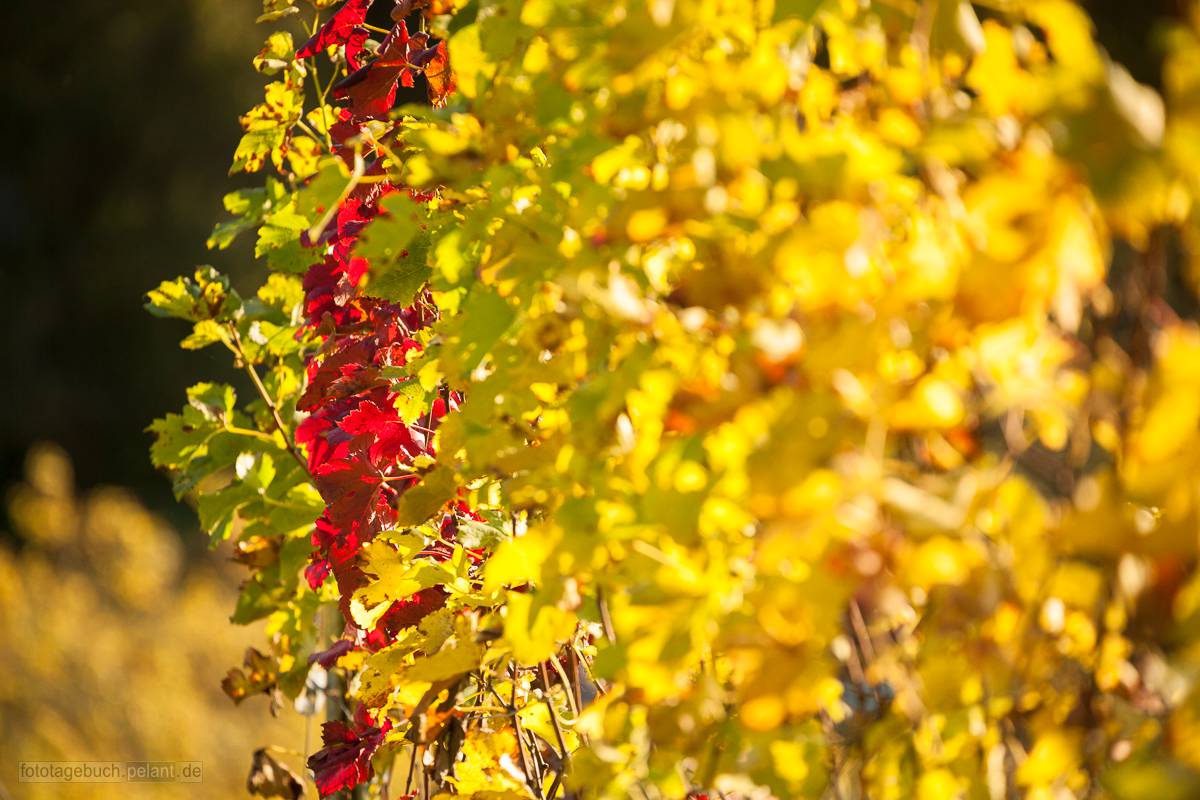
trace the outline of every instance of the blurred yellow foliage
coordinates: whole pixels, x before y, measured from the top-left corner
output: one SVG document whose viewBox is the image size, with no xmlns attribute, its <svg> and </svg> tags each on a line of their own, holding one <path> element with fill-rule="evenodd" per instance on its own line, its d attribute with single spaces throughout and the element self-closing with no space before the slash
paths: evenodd
<svg viewBox="0 0 1200 800">
<path fill-rule="evenodd" d="M 43 445 L 29 452 L 26 482 L 9 489 L 8 508 L 14 534 L 0 543 L 0 749 L 4 756 L 0 783 L 18 800 L 73 798 L 183 798 L 244 796 L 251 751 L 274 743 L 300 752 L 305 744 L 303 719 L 286 709 L 277 720 L 264 713 L 266 699 L 235 707 L 220 689 L 220 678 L 256 635 L 226 622 L 236 589 L 231 570 L 207 554 L 188 555 L 178 534 L 127 491 L 108 487 L 77 494 L 69 460 L 60 449 Z M 203 763 L 203 783 L 98 783 L 83 785 L 17 782 L 17 761 L 198 761 Z M 279 757 L 298 769 L 297 758 Z"/>
<path fill-rule="evenodd" d="M 358 324 L 310 319 L 322 350 L 300 335 L 300 282 L 276 309 L 274 347 L 238 360 L 288 378 L 240 406 L 231 388 L 199 384 L 185 411 L 156 423 L 155 463 L 172 471 L 180 494 L 195 491 L 213 535 L 278 545 L 242 599 L 270 622 L 271 646 L 295 686 L 316 647 L 315 606 L 350 610 L 342 669 L 350 693 L 387 741 L 377 768 L 408 746 L 437 782 L 481 799 L 562 785 L 578 798 L 997 798 L 1158 800 L 1200 797 L 1200 111 L 1200 5 L 1168 26 L 1162 92 L 1138 82 L 1099 45 L 1083 4 L 1064 0 L 771 1 L 477 0 L 428 6 L 427 29 L 446 41 L 459 92 L 434 104 L 350 119 L 357 170 L 332 155 L 286 175 L 286 130 L 302 113 L 303 87 L 278 80 L 246 122 L 240 166 L 276 165 L 284 181 L 267 180 L 272 212 L 225 224 L 261 228 L 259 241 L 300 250 L 299 209 L 346 199 L 367 176 L 414 190 L 411 217 L 375 220 L 353 252 L 374 260 L 362 285 L 337 284 L 337 305 L 365 328 L 400 315 L 389 285 L 430 315 L 401 366 L 337 346 L 338 335 L 363 336 Z M 429 434 L 437 456 L 372 460 L 356 483 L 417 481 L 388 508 L 344 508 L 357 492 L 289 464 L 297 396 L 321 369 L 340 373 L 309 456 L 345 445 L 348 397 L 369 387 L 413 420 L 432 397 L 463 397 Z M 152 307 L 197 325 L 186 345 L 262 335 L 258 304 L 242 304 L 224 277 L 203 272 L 152 292 Z M 327 527 L 317 530 L 361 576 L 309 588 L 298 582 L 312 520 L 328 502 Z M 439 610 L 380 649 L 362 648 L 386 612 L 436 586 Z M 117 576 L 108 589 L 137 604 L 162 588 Z M 96 522 L 97 550 L 128 554 L 127 539 Z M 41 511 L 46 542 L 61 542 L 62 511 Z M 375 232 L 403 236 L 407 261 L 388 257 Z"/>
</svg>

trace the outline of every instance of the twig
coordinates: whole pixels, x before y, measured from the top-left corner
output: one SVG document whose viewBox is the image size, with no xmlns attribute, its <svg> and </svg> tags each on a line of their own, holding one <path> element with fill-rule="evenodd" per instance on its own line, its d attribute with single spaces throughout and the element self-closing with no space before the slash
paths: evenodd
<svg viewBox="0 0 1200 800">
<path fill-rule="evenodd" d="M 318 139 L 322 138 L 321 134 L 306 120 L 302 117 L 297 120 L 297 124 L 309 133 L 314 139 Z"/>
<path fill-rule="evenodd" d="M 874 647 L 859 604 L 857 600 L 852 598 L 850 602 L 850 620 L 855 633 L 859 640 L 865 658 L 869 661 L 875 661 Z"/>
<path fill-rule="evenodd" d="M 570 760 L 570 753 L 551 696 L 549 684 L 549 673 L 544 662 L 540 662 L 539 667 L 544 689 L 543 700 L 547 708 L 554 728 L 556 739 L 562 754 L 561 759 L 564 765 Z M 570 687 L 564 685 L 564 692 L 569 693 Z"/>
<path fill-rule="evenodd" d="M 538 800 L 544 800 L 540 783 L 535 777 L 530 768 L 529 759 L 526 754 L 525 749 L 524 733 L 520 722 L 516 704 L 518 680 L 518 676 L 515 664 L 511 667 L 512 683 L 512 698 L 509 705 L 517 738 L 518 752 L 522 770 L 525 775 L 527 786 Z"/>
<path fill-rule="evenodd" d="M 321 237 L 324 231 L 334 218 L 340 208 L 354 190 L 365 173 L 366 165 L 361 153 L 356 151 L 353 170 L 348 182 L 335 202 L 330 205 L 320 220 L 306 232 L 310 242 L 315 244 Z"/>
<path fill-rule="evenodd" d="M 405 786 L 405 795 L 410 794 L 413 779 L 415 774 L 417 757 L 417 749 L 418 745 L 414 742 L 412 745 L 412 749 Z"/>
<path fill-rule="evenodd" d="M 277 405 L 262 382 L 256 370 L 246 354 L 239 334 L 235 324 L 229 322 L 229 329 L 232 335 L 237 355 L 258 393 L 270 412 L 277 428 L 284 441 L 287 450 L 305 471 L 311 481 L 315 482 L 314 476 L 310 470 L 307 461 L 297 448 L 289 436 L 288 429 L 283 420 Z"/>
<path fill-rule="evenodd" d="M 547 794 L 547 800 L 555 800 L 562 778 L 562 772 L 557 772 L 555 777 Z"/>
<path fill-rule="evenodd" d="M 601 620 L 606 639 L 611 643 L 616 643 L 615 633 L 603 587 L 597 585 L 596 592 L 596 599 Z"/>
<path fill-rule="evenodd" d="M 551 656 L 551 662 L 567 690 L 566 695 L 574 718 L 578 718 L 581 709 L 582 701 L 579 688 L 578 665 L 573 663 L 573 681 L 568 675 L 557 655 Z M 569 650 L 573 662 L 579 657 L 572 645 Z"/>
<path fill-rule="evenodd" d="M 582 668 L 591 684 L 598 694 L 603 696 L 608 692 L 592 672 L 589 664 L 583 656 L 576 645 L 571 645 L 571 653 L 574 667 L 577 675 L 580 668 Z M 577 701 L 582 711 L 582 694 L 578 680 L 576 683 L 577 697 Z"/>
<path fill-rule="evenodd" d="M 333 143 L 330 131 L 331 125 L 326 103 L 327 95 L 337 76 L 336 67 L 327 86 L 322 91 L 317 65 L 317 60 L 315 56 L 311 60 L 311 67 L 313 75 L 313 83 L 314 91 L 317 95 L 317 101 L 320 108 L 325 129 L 324 138 L 327 149 L 331 152 L 333 151 Z M 319 26 L 320 18 L 318 13 L 313 23 L 310 36 L 315 36 Z"/>
</svg>

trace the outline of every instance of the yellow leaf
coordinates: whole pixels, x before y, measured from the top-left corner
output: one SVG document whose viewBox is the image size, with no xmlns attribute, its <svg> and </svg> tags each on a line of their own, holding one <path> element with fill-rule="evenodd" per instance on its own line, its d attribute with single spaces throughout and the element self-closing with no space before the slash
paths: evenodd
<svg viewBox="0 0 1200 800">
<path fill-rule="evenodd" d="M 472 671 L 478 667 L 483 654 L 483 647 L 472 640 L 450 642 L 441 650 L 430 656 L 418 657 L 413 664 L 404 670 L 405 681 L 417 681 L 436 683 Z"/>
<path fill-rule="evenodd" d="M 543 563 L 550 551 L 551 544 L 545 529 L 532 530 L 522 536 L 503 541 L 489 560 L 485 569 L 484 592 L 493 592 L 505 586 L 514 586 L 537 581 L 540 577 Z"/>
<path fill-rule="evenodd" d="M 962 541 L 943 536 L 936 536 L 919 545 L 909 560 L 905 576 L 909 582 L 916 586 L 927 587 L 940 584 L 951 585 L 962 585 L 967 581 L 973 568 L 982 561 L 976 550 Z"/>
<path fill-rule="evenodd" d="M 657 207 L 638 210 L 631 215 L 627 225 L 627 233 L 630 239 L 636 242 L 650 241 L 660 235 L 666 227 L 668 219 L 665 209 Z"/>
<path fill-rule="evenodd" d="M 945 769 L 936 769 L 922 774 L 917 785 L 917 800 L 953 800 L 961 795 L 960 785 L 953 773 Z"/>
<path fill-rule="evenodd" d="M 1021 786 L 1036 787 L 1046 786 L 1069 775 L 1077 767 L 1079 755 L 1079 742 L 1063 731 L 1047 731 L 1038 737 L 1036 743 L 1024 762 L 1017 768 L 1017 781 Z"/>
<path fill-rule="evenodd" d="M 573 634 L 576 621 L 574 614 L 549 605 L 541 605 L 534 613 L 532 609 L 534 597 L 528 593 L 509 591 L 505 610 L 504 637 L 513 650 L 514 656 L 522 665 L 532 665 L 550 658 Z"/>
</svg>

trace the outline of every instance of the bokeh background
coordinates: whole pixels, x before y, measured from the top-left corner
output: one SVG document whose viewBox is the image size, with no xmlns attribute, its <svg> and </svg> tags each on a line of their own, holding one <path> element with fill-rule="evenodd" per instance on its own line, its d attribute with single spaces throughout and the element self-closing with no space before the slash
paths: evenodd
<svg viewBox="0 0 1200 800">
<path fill-rule="evenodd" d="M 181 404 L 184 387 L 207 376 L 240 383 L 217 354 L 179 351 L 182 326 L 149 317 L 141 308 L 145 290 L 200 263 L 212 263 L 250 286 L 257 279 L 248 247 L 212 254 L 203 247 L 225 192 L 253 178 L 229 179 L 225 172 L 240 134 L 237 116 L 261 97 L 262 79 L 248 64 L 265 34 L 253 23 L 262 6 L 258 0 L 65 0 L 53 3 L 4 3 L 0 87 L 0 295 L 8 300 L 0 317 L 0 761 L 0 798 L 243 798 L 253 750 L 272 744 L 297 753 L 305 748 L 305 721 L 288 709 L 273 719 L 262 696 L 234 705 L 219 686 L 226 672 L 263 633 L 229 624 L 242 568 L 208 549 L 187 507 L 173 501 L 169 483 L 147 463 L 147 423 Z M 18 784 L 17 761 L 32 760 L 192 760 L 205 762 L 202 784 Z M 277 751 L 274 755 L 299 770 L 301 758 Z M 307 734 L 319 742 L 318 721 Z"/>
<path fill-rule="evenodd" d="M 187 507 L 174 502 L 167 482 L 148 465 L 146 424 L 180 405 L 186 385 L 205 378 L 241 383 L 217 350 L 185 352 L 176 347 L 183 330 L 141 311 L 144 291 L 201 263 L 213 263 L 247 290 L 259 276 L 245 242 L 219 254 L 203 249 L 224 193 L 253 179 L 225 177 L 240 132 L 236 118 L 260 96 L 262 81 L 248 65 L 266 33 L 255 29 L 260 0 L 62 0 L 4 4 L 0 79 L 0 369 L 0 800 L 45 797 L 241 797 L 251 749 L 271 743 L 302 750 L 304 724 L 293 714 L 271 719 L 264 697 L 235 706 L 220 692 L 219 680 L 260 633 L 228 625 L 239 574 L 222 553 L 209 553 Z M 16 760 L 36 758 L 205 760 L 205 782 L 199 786 L 16 786 Z M 1183 12 L 1176 0 L 1088 2 L 1101 42 L 1142 82 L 1158 85 L 1161 54 L 1155 38 L 1160 22 Z"/>
</svg>

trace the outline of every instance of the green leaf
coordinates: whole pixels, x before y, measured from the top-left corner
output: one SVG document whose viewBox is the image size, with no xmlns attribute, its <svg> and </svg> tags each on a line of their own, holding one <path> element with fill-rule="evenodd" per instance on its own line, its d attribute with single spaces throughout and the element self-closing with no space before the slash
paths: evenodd
<svg viewBox="0 0 1200 800">
<path fill-rule="evenodd" d="M 403 673 L 407 681 L 422 681 L 431 683 L 446 680 L 471 671 L 478 667 L 483 655 L 483 648 L 472 640 L 452 643 L 431 656 L 420 657 Z"/>
<path fill-rule="evenodd" d="M 325 162 L 318 173 L 314 176 L 296 193 L 296 212 L 308 221 L 308 226 L 316 224 L 337 202 L 342 193 L 346 189 L 349 179 L 339 159 L 330 159 Z"/>
<path fill-rule="evenodd" d="M 504 625 L 504 636 L 518 662 L 523 665 L 532 665 L 547 660 L 557 652 L 562 641 L 569 638 L 574 629 L 576 620 L 574 615 L 555 606 L 541 604 L 535 609 L 535 598 L 531 593 L 509 591 L 507 595 Z"/>
<path fill-rule="evenodd" d="M 154 316 L 183 319 L 196 322 L 204 320 L 230 320 L 241 310 L 242 300 L 231 287 L 228 278 L 209 266 L 198 267 L 193 278 L 182 277 L 161 283 L 159 287 L 147 293 L 146 309 Z"/>
<path fill-rule="evenodd" d="M 489 550 L 494 550 L 500 543 L 508 538 L 505 532 L 499 528 L 488 523 L 470 519 L 459 519 L 456 540 L 465 547 L 471 549 L 483 548 Z"/>
<path fill-rule="evenodd" d="M 291 318 L 297 305 L 303 302 L 304 296 L 303 284 L 300 278 L 296 276 L 279 274 L 271 274 L 257 292 L 257 296 L 264 304 L 281 312 L 285 318 Z"/>
<path fill-rule="evenodd" d="M 260 228 L 255 251 L 256 258 L 266 257 L 268 267 L 274 271 L 293 273 L 302 272 L 315 261 L 320 260 L 315 251 L 303 247 L 300 240 L 301 233 L 308 227 L 308 220 L 296 212 L 294 203 L 290 203 L 281 210 L 264 218 L 264 225 Z"/>
<path fill-rule="evenodd" d="M 466 259 L 464 258 L 460 231 L 452 230 L 439 238 L 434 250 L 433 262 L 436 267 L 440 278 L 446 285 L 453 286 L 458 285 L 466 269 Z"/>
<path fill-rule="evenodd" d="M 272 22 L 296 14 L 300 13 L 300 9 L 290 5 L 293 0 L 284 0 L 288 5 L 268 11 L 265 11 L 254 20 L 258 23 L 263 23 Z M 274 2 L 273 6 L 279 4 Z"/>
<path fill-rule="evenodd" d="M 204 425 L 197 425 L 183 415 L 171 413 L 153 422 L 147 429 L 157 437 L 151 447 L 151 461 L 157 467 L 177 469 L 206 454 L 206 447 L 210 438 L 218 428 L 210 424 Z"/>
<path fill-rule="evenodd" d="M 291 33 L 286 31 L 277 31 L 270 35 L 259 54 L 253 59 L 253 66 L 258 72 L 269 75 L 273 75 L 286 68 L 294 61 L 295 49 Z"/>
<path fill-rule="evenodd" d="M 354 255 L 365 258 L 376 268 L 381 268 L 402 258 L 410 242 L 421 228 L 422 209 L 405 194 L 393 194 L 383 199 L 380 204 L 381 214 L 366 227 L 359 242 L 354 251 Z"/>
<path fill-rule="evenodd" d="M 287 129 L 281 126 L 272 128 L 248 132 L 244 134 L 235 151 L 233 163 L 230 169 L 231 174 L 241 171 L 253 172 L 262 169 L 267 157 L 281 148 L 286 139 Z"/>
<path fill-rule="evenodd" d="M 196 384 L 187 391 L 188 402 L 190 407 L 200 412 L 205 420 L 223 425 L 232 419 L 236 405 L 236 395 L 233 388 L 224 384 L 206 383 Z"/>
<path fill-rule="evenodd" d="M 469 25 L 475 22 L 478 16 L 480 8 L 480 4 L 479 0 L 468 0 L 468 2 L 458 9 L 451 18 L 446 30 L 447 36 L 453 36 L 456 32 Z"/>
<path fill-rule="evenodd" d="M 514 52 L 523 36 L 528 35 L 528 28 L 521 23 L 521 4 L 515 0 L 501 0 L 501 2 L 491 4 L 496 12 L 479 19 L 480 40 L 483 52 L 494 62 L 502 61 Z"/>
<path fill-rule="evenodd" d="M 401 497 L 397 507 L 397 524 L 404 526 L 416 526 L 428 520 L 452 497 L 458 486 L 453 473 L 446 468 L 438 467 L 425 475 L 419 484 L 407 490 Z"/>
<path fill-rule="evenodd" d="M 432 272 L 425 263 L 405 258 L 370 281 L 366 290 L 370 295 L 406 306 L 412 304 L 417 293 L 427 282 Z"/>
<path fill-rule="evenodd" d="M 413 424 L 427 415 L 429 406 L 428 401 L 428 394 L 418 380 L 412 379 L 399 383 L 392 384 L 392 389 L 396 396 L 394 405 L 405 424 Z"/>
<path fill-rule="evenodd" d="M 219 469 L 232 465 L 232 456 L 226 460 L 210 457 L 212 451 L 220 446 L 227 424 L 234 418 L 236 397 L 232 388 L 222 384 L 200 383 L 188 390 L 188 403 L 178 415 L 173 413 L 155 421 L 146 429 L 156 436 L 150 452 L 152 463 L 157 467 L 168 469 L 173 475 L 176 495 L 181 496 L 192 489 L 199 482 Z"/>
<path fill-rule="evenodd" d="M 506 300 L 489 288 L 478 283 L 470 292 L 460 313 L 447 327 L 446 335 L 447 339 L 443 359 L 443 370 L 447 376 L 457 381 L 464 381 L 512 324 L 516 317 L 516 311 Z"/>
<path fill-rule="evenodd" d="M 240 483 L 236 483 L 220 490 L 201 494 L 197 506 L 199 519 L 202 527 L 210 536 L 210 544 L 215 544 L 230 537 L 238 509 L 255 498 L 256 494 L 255 489 Z"/>
<path fill-rule="evenodd" d="M 238 625 L 247 625 L 268 616 L 276 610 L 277 602 L 271 595 L 261 580 L 256 578 L 248 581 L 241 587 L 234 613 L 230 617 L 231 622 Z"/>
<path fill-rule="evenodd" d="M 235 152 L 230 174 L 241 171 L 256 172 L 262 169 L 269 159 L 280 172 L 284 167 L 284 156 L 283 149 L 292 128 L 299 120 L 303 111 L 303 97 L 302 86 L 292 82 L 292 76 L 289 72 L 289 79 L 267 84 L 264 101 L 253 108 L 240 119 L 245 133 Z"/>
<path fill-rule="evenodd" d="M 196 323 L 192 333 L 181 342 L 181 348 L 190 350 L 197 350 L 227 339 L 228 335 L 225 327 L 212 320 L 203 320 Z"/>
<path fill-rule="evenodd" d="M 272 178 L 268 178 L 265 186 L 238 190 L 224 195 L 223 206 L 228 213 L 234 215 L 234 219 L 223 221 L 216 224 L 206 243 L 209 249 L 226 249 L 239 235 L 260 225 L 265 214 L 286 200 L 287 191 L 283 184 Z"/>
</svg>

